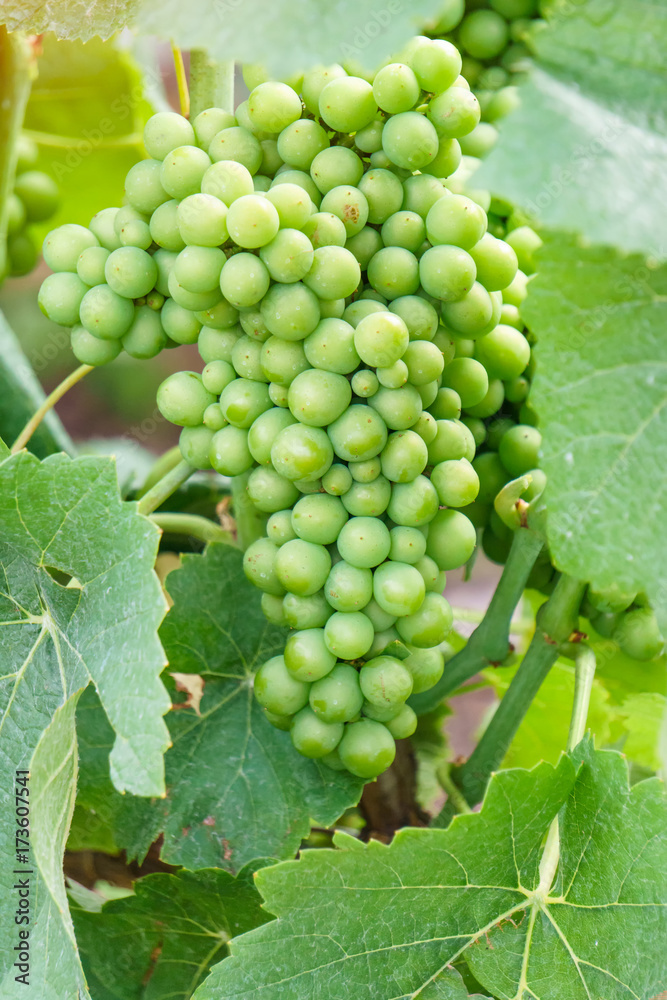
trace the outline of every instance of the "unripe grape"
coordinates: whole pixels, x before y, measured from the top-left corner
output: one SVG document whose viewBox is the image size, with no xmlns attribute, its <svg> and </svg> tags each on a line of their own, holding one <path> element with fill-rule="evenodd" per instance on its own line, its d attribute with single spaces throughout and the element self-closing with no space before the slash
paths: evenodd
<svg viewBox="0 0 667 1000">
<path fill-rule="evenodd" d="M 305 629 L 322 627 L 326 622 L 333 612 L 321 590 L 312 595 L 306 596 L 301 596 L 288 592 L 283 601 L 283 608 L 287 622 L 292 628 Z"/>
<path fill-rule="evenodd" d="M 159 112 L 151 117 L 146 123 L 143 135 L 144 145 L 147 153 L 152 157 L 161 161 L 169 152 L 179 146 L 191 144 L 195 141 L 195 131 L 188 120 L 175 112 Z"/>
<path fill-rule="evenodd" d="M 288 85 L 274 81 L 270 81 L 261 84 L 252 90 L 248 99 L 248 113 L 253 124 L 258 128 L 267 132 L 276 133 L 280 132 L 301 117 L 302 107 L 298 94 Z"/>
<path fill-rule="evenodd" d="M 325 756 L 333 751 L 340 741 L 344 730 L 343 723 L 328 723 L 319 718 L 310 707 L 305 707 L 295 715 L 290 728 L 290 735 L 295 748 L 304 756 L 317 759 Z"/>
<path fill-rule="evenodd" d="M 412 693 L 416 694 L 430 689 L 439 681 L 444 671 L 444 658 L 442 652 L 436 648 L 412 648 L 410 654 L 402 663 L 412 676 L 413 686 Z"/>
<path fill-rule="evenodd" d="M 286 642 L 284 654 L 285 665 L 292 676 L 299 680 L 311 682 L 319 680 L 331 672 L 336 663 L 336 657 L 330 652 L 325 643 L 324 632 L 322 628 L 312 628 L 291 633 Z"/>
<path fill-rule="evenodd" d="M 404 617 L 399 618 L 396 625 L 399 634 L 404 641 L 414 646 L 422 648 L 429 648 L 439 646 L 443 641 L 452 628 L 453 620 L 452 610 L 448 602 L 441 594 L 430 592 L 425 595 L 423 602 L 416 612 Z"/>
<path fill-rule="evenodd" d="M 432 520 L 438 510 L 439 502 L 435 488 L 425 476 L 420 475 L 413 482 L 393 484 L 391 497 L 387 510 L 388 515 L 396 524 L 415 527 L 427 524 Z"/>
<path fill-rule="evenodd" d="M 368 125 L 374 119 L 378 109 L 371 85 L 361 78 L 352 76 L 344 76 L 332 80 L 321 90 L 318 103 L 319 113 L 328 126 L 336 132 L 354 133 Z"/>
<path fill-rule="evenodd" d="M 286 543 L 280 547 L 276 559 L 276 572 L 280 581 L 287 590 L 301 596 L 308 596 L 314 594 L 322 588 L 331 568 L 331 558 L 327 549 L 323 546 L 297 538 Z"/>
<path fill-rule="evenodd" d="M 364 719 L 347 725 L 338 751 L 341 760 L 351 773 L 361 778 L 373 778 L 385 771 L 393 762 L 395 755 L 395 743 L 391 734 L 383 724 L 369 719 Z"/>
<path fill-rule="evenodd" d="M 363 698 L 359 685 L 358 673 L 354 668 L 345 664 L 337 664 L 327 676 L 315 682 L 311 687 L 309 699 L 311 707 L 318 717 L 329 723 L 337 723 L 348 722 L 357 716 L 363 703 Z"/>
<path fill-rule="evenodd" d="M 335 612 L 328 620 L 324 628 L 324 636 L 327 648 L 340 659 L 353 660 L 360 658 L 370 649 L 374 636 L 374 631 L 371 621 L 361 612 Z"/>
<path fill-rule="evenodd" d="M 458 568 L 466 563 L 474 550 L 476 543 L 476 534 L 474 526 L 466 516 L 457 510 L 439 510 L 431 522 L 427 542 L 427 555 L 434 559 L 441 570 L 450 570 Z"/>
<path fill-rule="evenodd" d="M 334 496 L 319 493 L 310 496 L 306 496 L 297 502 L 292 513 L 292 525 L 297 535 L 304 540 L 326 545 L 334 543 L 341 529 L 348 519 L 348 515 L 340 499 Z"/>
<path fill-rule="evenodd" d="M 258 702 L 266 709 L 276 714 L 283 715 L 292 715 L 308 703 L 310 685 L 296 679 L 289 674 L 282 656 L 275 656 L 264 663 L 255 674 L 254 681 L 254 692 Z"/>
</svg>

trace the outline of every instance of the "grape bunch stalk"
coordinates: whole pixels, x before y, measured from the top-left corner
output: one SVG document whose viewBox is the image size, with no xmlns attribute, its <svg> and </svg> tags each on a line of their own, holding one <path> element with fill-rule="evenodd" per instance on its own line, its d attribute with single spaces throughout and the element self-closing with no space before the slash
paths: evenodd
<svg viewBox="0 0 667 1000">
<path fill-rule="evenodd" d="M 209 107 L 191 122 L 176 113 L 159 113 L 148 121 L 143 138 L 148 157 L 127 173 L 124 207 L 103 209 L 86 226 L 64 225 L 47 236 L 43 255 L 53 270 L 40 289 L 40 306 L 51 319 L 70 327 L 73 352 L 84 364 L 105 364 L 124 350 L 135 358 L 150 358 L 167 346 L 197 343 L 204 371 L 177 371 L 160 385 L 156 398 L 163 417 L 182 428 L 179 447 L 189 466 L 247 478 L 247 500 L 266 517 L 265 533 L 245 550 L 244 572 L 262 591 L 262 607 L 269 621 L 292 628 L 282 654 L 263 664 L 255 677 L 255 694 L 273 725 L 288 731 L 298 752 L 361 777 L 374 778 L 392 764 L 396 740 L 413 734 L 417 718 L 407 698 L 434 685 L 445 670 L 441 646 L 452 625 L 452 609 L 443 594 L 446 572 L 467 564 L 476 546 L 477 528 L 464 511 L 479 502 L 481 480 L 490 499 L 517 473 L 529 499 L 545 485 L 535 471 L 539 434 L 529 425 L 508 426 L 499 443 L 501 477 L 478 467 L 475 428 L 500 410 L 506 394 L 522 399 L 530 348 L 517 315 L 528 282 L 511 244 L 490 232 L 484 193 L 459 193 L 469 174 L 458 143 L 480 123 L 480 105 L 461 75 L 461 55 L 450 41 L 419 36 L 367 80 L 337 65 L 314 69 L 292 83 L 268 80 L 257 67 L 246 68 L 251 94 L 235 113 Z"/>
<path fill-rule="evenodd" d="M 60 203 L 58 186 L 50 175 L 36 168 L 39 156 L 37 144 L 25 134 L 18 137 L 16 173 L 13 190 L 8 199 L 7 222 L 7 252 L 6 275 L 0 275 L 0 281 L 7 276 L 15 277 L 22 276 L 33 270 L 37 262 L 39 252 L 38 245 L 30 228 L 32 224 L 46 221 L 54 215 Z"/>
</svg>

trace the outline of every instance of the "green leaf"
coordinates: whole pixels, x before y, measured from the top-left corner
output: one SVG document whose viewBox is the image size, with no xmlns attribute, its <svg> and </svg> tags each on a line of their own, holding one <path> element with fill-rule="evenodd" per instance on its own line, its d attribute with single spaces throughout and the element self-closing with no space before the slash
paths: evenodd
<svg viewBox="0 0 667 1000">
<path fill-rule="evenodd" d="M 21 0 L 5 0 L 2 14 L 4 22 L 10 30 L 18 30 L 30 33 L 54 32 L 61 38 L 88 40 L 98 35 L 106 39 L 134 20 L 139 0 L 46 0 L 37 4 L 27 5 Z"/>
<path fill-rule="evenodd" d="M 293 855 L 310 828 L 310 817 L 319 825 L 328 826 L 361 797 L 362 781 L 300 756 L 293 748 L 288 734 L 272 727 L 252 694 L 253 670 L 284 648 L 286 631 L 267 623 L 261 611 L 259 592 L 246 580 L 243 572 L 241 551 L 223 544 L 209 545 L 204 555 L 184 555 L 182 567 L 168 574 L 167 585 L 174 602 L 160 633 L 172 672 L 199 674 L 205 682 L 199 711 L 181 707 L 169 713 L 168 720 L 173 745 L 166 756 L 167 798 L 150 804 L 133 799 L 128 805 L 127 827 L 138 831 L 129 851 L 143 854 L 160 831 L 164 831 L 163 859 L 192 868 L 214 865 L 235 872 L 256 857 L 284 857 Z"/>
<path fill-rule="evenodd" d="M 143 0 L 138 21 L 144 32 L 168 39 L 173 37 L 182 48 L 206 48 L 214 59 L 223 60 L 232 58 L 242 62 L 261 63 L 277 74 L 292 76 L 314 65 L 356 61 L 371 69 L 408 41 L 441 6 L 440 0 L 415 0 L 409 5 L 396 0 L 301 0 L 298 11 L 285 0 L 268 4 L 263 0 L 246 0 L 241 4 L 227 3 L 223 0 L 193 0 L 187 7 L 174 0 Z"/>
<path fill-rule="evenodd" d="M 6 668 L 1 683 L 0 741 L 13 766 L 27 766 L 35 746 L 57 708 L 93 680 L 117 736 L 110 757 L 112 778 L 117 788 L 149 796 L 163 793 L 163 752 L 169 742 L 163 716 L 170 702 L 158 676 L 165 659 L 156 632 L 166 605 L 153 569 L 159 534 L 155 526 L 119 499 L 115 466 L 111 460 L 52 456 L 42 463 L 24 451 L 0 464 L 0 623 L 0 660 Z"/>
<path fill-rule="evenodd" d="M 574 696 L 575 670 L 571 663 L 559 659 L 553 666 L 528 710 L 515 736 L 503 761 L 502 767 L 532 767 L 541 760 L 556 763 L 567 741 Z M 597 679 L 593 683 L 587 719 L 587 726 L 596 738 L 596 744 L 604 746 L 611 742 L 612 724 L 615 718 L 615 710 L 610 704 L 609 694 L 602 683 Z M 519 666 L 486 669 L 483 675 L 495 690 L 499 698 L 503 697 Z"/>
<path fill-rule="evenodd" d="M 661 727 L 666 714 L 667 701 L 664 696 L 656 693 L 645 693 L 628 697 L 617 712 L 623 727 L 625 738 L 623 745 L 623 753 L 634 762 L 657 772 L 662 765 L 659 750 Z"/>
<path fill-rule="evenodd" d="M 94 214 L 105 207 L 123 204 L 124 181 L 129 168 L 145 155 L 142 142 L 143 126 L 153 110 L 146 97 L 146 82 L 131 56 L 113 43 L 93 38 L 85 44 L 74 41 L 60 41 L 48 34 L 43 41 L 43 52 L 39 61 L 39 72 L 28 104 L 24 127 L 40 146 L 40 166 L 55 179 L 61 191 L 61 204 L 57 214 L 35 229 L 42 235 L 63 223 L 88 224 Z M 82 34 L 68 37 L 87 37 Z"/>
<path fill-rule="evenodd" d="M 15 142 L 20 130 L 26 105 L 30 91 L 30 72 L 31 66 L 30 51 L 27 41 L 20 36 L 9 34 L 5 26 L 0 25 L 0 285 L 6 273 L 6 238 L 7 232 L 8 198 L 13 189 L 16 165 L 16 151 Z"/>
<path fill-rule="evenodd" d="M 0 310 L 0 436 L 11 445 L 32 415 L 44 401 L 45 395 L 13 331 Z M 40 458 L 62 451 L 73 452 L 74 446 L 56 414 L 52 409 L 39 426 L 27 447 Z"/>
<path fill-rule="evenodd" d="M 194 872 L 183 870 L 176 874 L 152 874 L 139 879 L 134 883 L 135 895 L 106 903 L 98 913 L 73 905 L 72 913 L 84 969 L 95 1000 L 165 1000 L 187 1000 L 214 964 L 226 956 L 230 939 L 272 919 L 261 907 L 261 899 L 253 883 L 253 870 L 245 867 L 236 878 L 218 869 L 204 869 Z"/>
<path fill-rule="evenodd" d="M 433 815 L 439 811 L 443 795 L 443 791 L 437 777 L 438 768 L 448 762 L 450 749 L 444 727 L 444 720 L 452 714 L 450 708 L 444 703 L 432 712 L 419 716 L 417 729 L 409 741 L 416 757 L 416 788 L 415 797 L 418 804 L 424 811 Z"/>
<path fill-rule="evenodd" d="M 75 729 L 75 711 L 77 696 L 73 695 L 55 711 L 51 720 L 44 730 L 31 760 L 15 763 L 20 756 L 20 743 L 16 740 L 16 753 L 11 757 L 11 744 L 3 748 L 2 803 L 4 820 L 0 827 L 0 849 L 4 862 L 0 878 L 0 924 L 6 949 L 0 960 L 0 999 L 15 1000 L 19 996 L 39 996 L 41 1000 L 90 1000 L 76 945 L 62 874 L 62 857 L 74 800 L 76 781 L 77 753 Z M 21 764 L 30 766 L 29 790 L 30 830 L 28 855 L 25 863 L 16 863 L 15 824 L 9 821 L 16 807 L 14 796 L 14 772 Z M 29 930 L 29 962 L 28 981 L 17 981 L 16 976 L 25 975 L 25 969 L 13 966 L 20 956 L 13 949 L 25 943 L 19 939 L 19 931 Z M 29 891 L 30 923 L 22 926 L 15 923 L 15 914 L 19 900 L 19 886 L 27 887 Z"/>
<path fill-rule="evenodd" d="M 447 830 L 405 829 L 388 846 L 372 841 L 366 845 L 344 836 L 337 851 L 307 851 L 298 860 L 260 871 L 256 881 L 269 909 L 279 919 L 233 941 L 230 958 L 218 965 L 196 993 L 196 1000 L 271 1000 L 289 995 L 294 1000 L 344 1000 L 351 995 L 377 1000 L 437 997 L 447 966 L 462 955 L 484 989 L 502 1000 L 528 1000 L 533 997 L 566 1000 L 649 998 L 665 986 L 664 939 L 667 932 L 667 804 L 661 784 L 655 778 L 628 788 L 626 764 L 616 752 L 595 752 L 586 740 L 571 757 L 564 756 L 556 767 L 543 762 L 532 771 L 504 770 L 492 778 L 481 813 L 457 817 Z M 561 864 L 552 893 L 539 888 L 542 844 L 553 817 L 561 810 Z"/>
<path fill-rule="evenodd" d="M 667 128 L 664 113 L 667 91 L 664 56 L 667 40 L 667 8 L 641 0 L 589 0 L 585 3 L 552 3 L 551 26 L 535 35 L 537 67 L 520 90 L 521 107 L 502 125 L 499 142 L 475 177 L 475 183 L 526 209 L 546 226 L 580 232 L 591 241 L 666 256 L 661 234 L 667 223 L 667 177 L 663 168 L 667 152 Z"/>
<path fill-rule="evenodd" d="M 655 554 L 667 550 L 667 495 L 655 484 L 667 456 L 667 341 L 663 335 L 667 314 L 667 267 L 648 264 L 637 256 L 621 257 L 607 249 L 584 249 L 562 242 L 550 244 L 540 255 L 540 269 L 533 281 L 522 313 L 538 341 L 535 351 L 537 368 L 531 396 L 543 433 L 541 464 L 547 474 L 548 536 L 555 565 L 572 575 L 604 587 L 616 583 L 625 588 L 646 591 L 657 613 L 663 630 L 667 630 L 667 564 Z"/>
</svg>

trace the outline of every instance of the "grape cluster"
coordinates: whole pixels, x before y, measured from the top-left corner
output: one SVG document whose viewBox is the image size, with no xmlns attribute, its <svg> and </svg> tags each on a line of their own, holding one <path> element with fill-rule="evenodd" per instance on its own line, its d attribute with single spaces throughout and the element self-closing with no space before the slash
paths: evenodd
<svg viewBox="0 0 667 1000">
<path fill-rule="evenodd" d="M 612 586 L 602 589 L 589 585 L 582 604 L 581 613 L 589 620 L 596 631 L 604 637 L 613 639 L 624 654 L 638 661 L 649 661 L 664 653 L 665 641 L 660 631 L 655 614 L 649 606 L 646 595 L 630 590 L 618 584 Z"/>
<path fill-rule="evenodd" d="M 0 275 L 0 280 L 6 276 L 22 276 L 32 271 L 37 262 L 39 249 L 30 228 L 31 224 L 45 221 L 55 214 L 60 200 L 58 188 L 54 180 L 42 171 L 35 169 L 39 156 L 37 144 L 22 134 L 17 141 L 17 162 L 14 188 L 8 199 L 7 218 L 7 256 L 6 275 Z"/>
<path fill-rule="evenodd" d="M 459 141 L 479 126 L 480 108 L 461 73 L 461 57 L 453 43 L 420 36 L 368 80 L 336 65 L 311 71 L 293 85 L 260 78 L 256 67 L 246 70 L 252 93 L 234 115 L 211 107 L 190 122 L 176 113 L 158 113 L 145 126 L 148 157 L 129 171 L 125 207 L 100 211 L 88 227 L 64 226 L 48 236 L 43 253 L 55 272 L 43 284 L 39 299 L 47 314 L 72 327 L 72 346 L 80 361 L 105 364 L 123 349 L 144 358 L 173 343 L 196 343 L 205 369 L 173 373 L 158 387 L 157 404 L 165 418 L 181 427 L 180 450 L 190 465 L 232 476 L 247 474 L 247 499 L 267 517 L 265 534 L 245 553 L 245 574 L 263 591 L 262 606 L 270 621 L 293 628 L 283 654 L 262 665 L 255 678 L 255 693 L 272 724 L 288 730 L 299 752 L 366 778 L 379 774 L 394 760 L 395 740 L 411 735 L 417 720 L 406 699 L 436 683 L 445 668 L 440 645 L 452 626 L 452 612 L 443 594 L 446 572 L 467 563 L 476 545 L 476 524 L 462 511 L 476 508 L 482 483 L 490 491 L 489 474 L 476 457 L 476 435 L 509 398 L 521 399 L 531 350 L 517 317 L 527 280 L 512 246 L 489 231 L 487 192 L 461 193 L 468 176 Z M 508 472 L 536 464 L 534 440 L 506 444 Z"/>
</svg>

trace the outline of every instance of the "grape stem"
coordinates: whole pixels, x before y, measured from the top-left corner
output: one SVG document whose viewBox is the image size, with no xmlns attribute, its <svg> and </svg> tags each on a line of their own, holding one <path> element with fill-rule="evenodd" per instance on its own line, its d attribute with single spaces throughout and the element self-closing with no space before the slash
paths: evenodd
<svg viewBox="0 0 667 1000">
<path fill-rule="evenodd" d="M 247 493 L 247 487 L 249 472 L 232 478 L 231 483 L 232 505 L 236 524 L 238 545 L 245 551 L 250 545 L 264 534 L 265 519 L 252 502 Z"/>
<path fill-rule="evenodd" d="M 177 465 L 182 459 L 180 448 L 177 444 L 157 458 L 151 467 L 142 486 L 137 492 L 136 499 L 143 497 L 154 485 Z"/>
<path fill-rule="evenodd" d="M 448 797 L 448 802 L 451 802 L 457 814 L 469 814 L 473 812 L 461 791 L 452 779 L 451 774 L 451 764 L 448 762 L 438 769 L 437 774 L 438 782 Z"/>
<path fill-rule="evenodd" d="M 150 519 L 165 533 L 188 535 L 206 543 L 215 542 L 235 544 L 231 534 L 216 523 L 205 517 L 198 515 L 168 512 L 170 513 L 150 514 Z"/>
<path fill-rule="evenodd" d="M 534 564 L 543 546 L 543 541 L 536 533 L 526 527 L 520 527 L 515 533 L 510 552 L 501 577 L 483 620 L 470 637 L 465 647 L 448 662 L 443 676 L 435 686 L 423 695 L 412 696 L 411 704 L 418 713 L 423 703 L 422 711 L 430 710 L 427 706 L 434 706 L 472 677 L 491 664 L 503 663 L 510 651 L 509 642 L 512 619 Z"/>
<path fill-rule="evenodd" d="M 234 113 L 234 78 L 235 68 L 233 60 L 218 62 L 212 59 L 204 49 L 192 49 L 190 57 L 190 114 L 193 119 L 202 111 L 213 106 Z"/>
<path fill-rule="evenodd" d="M 560 654 L 563 638 L 559 635 L 554 638 L 554 631 L 564 623 L 569 623 L 577 614 L 586 585 L 562 573 L 544 608 L 531 643 L 508 689 L 477 746 L 469 758 L 461 767 L 454 770 L 452 776 L 469 804 L 474 805 L 481 800 L 492 772 L 498 769 L 526 713 L 548 673 Z M 453 806 L 447 803 L 432 825 L 447 827 L 454 813 Z"/>
<path fill-rule="evenodd" d="M 194 473 L 195 469 L 183 460 L 175 466 L 147 491 L 137 503 L 137 512 L 148 516 L 154 511 L 185 482 Z"/>
<path fill-rule="evenodd" d="M 190 114 L 190 98 L 182 51 L 173 41 L 171 47 L 174 63 L 176 79 L 179 97 L 179 102 L 181 115 L 187 118 Z"/>
<path fill-rule="evenodd" d="M 73 386 L 92 370 L 93 366 L 82 364 L 53 389 L 27 423 L 11 447 L 11 453 L 15 454 L 22 450 L 30 439 L 46 415 L 67 392 Z"/>
</svg>

